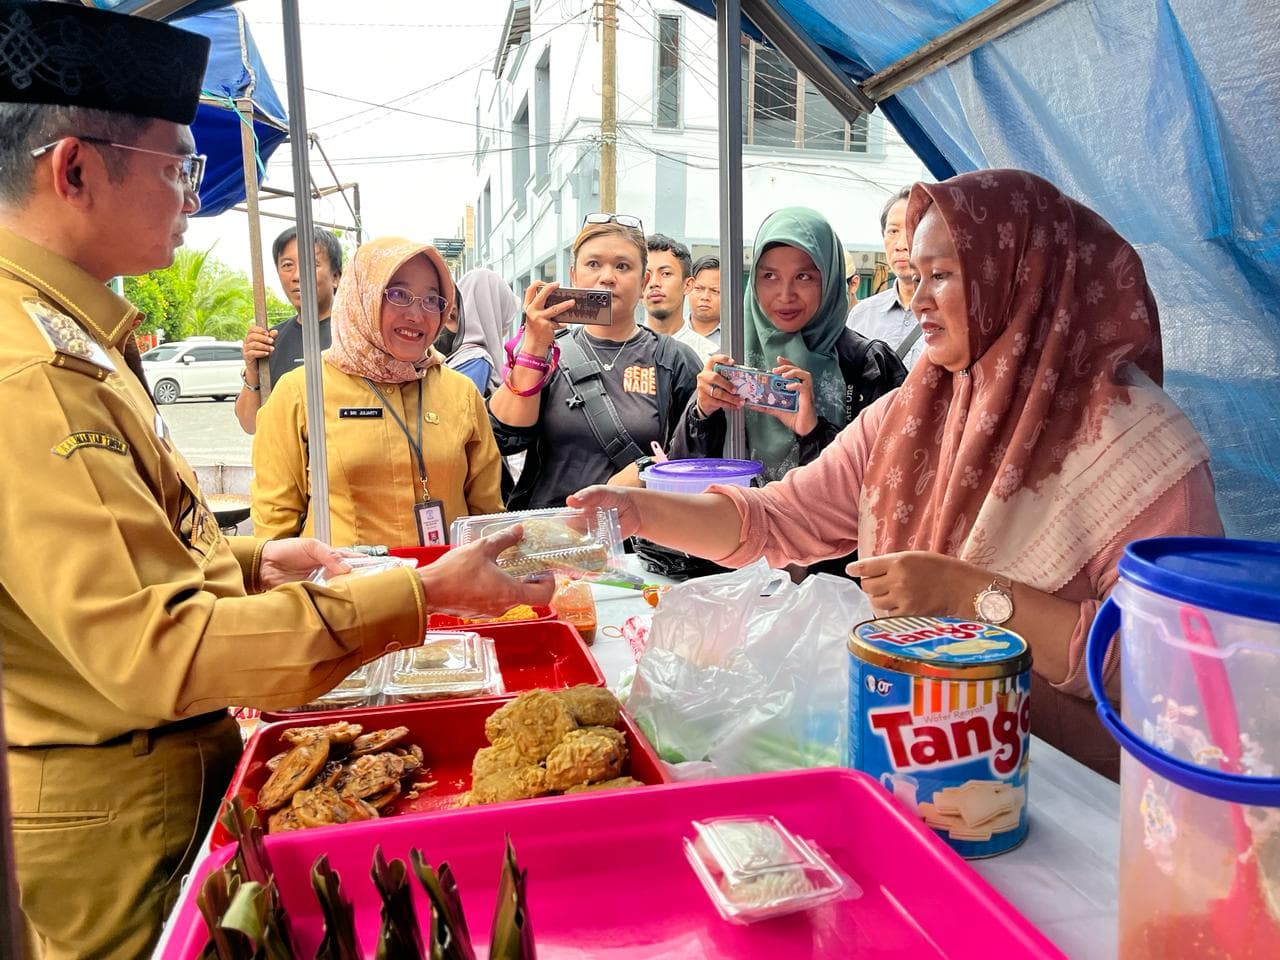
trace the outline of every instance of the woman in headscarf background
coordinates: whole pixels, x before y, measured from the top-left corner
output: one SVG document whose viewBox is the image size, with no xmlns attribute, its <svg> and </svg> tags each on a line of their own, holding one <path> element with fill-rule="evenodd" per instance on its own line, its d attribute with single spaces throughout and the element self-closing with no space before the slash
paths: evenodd
<svg viewBox="0 0 1280 960">
<path fill-rule="evenodd" d="M 503 332 L 520 311 L 520 303 L 505 281 L 494 271 L 478 267 L 457 280 L 456 317 L 452 330 L 442 329 L 435 346 L 445 355 L 447 365 L 468 377 L 486 398 L 501 385 L 503 361 Z"/>
<path fill-rule="evenodd" d="M 759 407 L 745 409 L 745 429 L 749 456 L 762 462 L 766 479 L 779 479 L 795 466 L 811 462 L 867 404 L 900 384 L 907 371 L 886 344 L 868 340 L 845 326 L 848 311 L 842 244 L 828 221 L 812 209 L 797 207 L 776 211 L 764 221 L 754 242 L 755 259 L 744 297 L 745 366 L 796 379 L 797 412 Z M 697 391 L 677 429 L 671 451 L 672 458 L 722 456 L 726 432 L 726 408 L 742 408 L 745 401 L 734 393 L 732 384 L 712 368 L 718 363 L 733 364 L 732 358 L 719 353 L 710 357 L 699 376 Z"/>
<path fill-rule="evenodd" d="M 337 290 L 333 314 L 333 344 L 322 356 L 332 541 L 336 544 L 383 544 L 391 546 L 442 543 L 450 522 L 460 516 L 501 511 L 499 457 L 482 397 L 462 374 L 447 368 L 433 345 L 455 292 L 445 261 L 433 247 L 400 238 L 378 238 L 359 247 Z M 256 535 L 273 538 L 312 534 L 304 371 L 298 368 L 281 378 L 260 413 L 253 449 L 252 514 Z"/>
<path fill-rule="evenodd" d="M 922 326 L 927 351 L 900 389 L 873 403 L 815 462 L 762 489 L 718 487 L 699 497 L 595 487 L 569 499 L 573 505 L 618 506 L 624 530 L 736 568 L 765 555 L 772 563 L 809 562 L 859 549 L 863 558 L 851 566 L 879 615 L 949 615 L 981 618 L 979 597 L 1003 596 L 1012 612 L 1002 621 L 1029 641 L 1034 657 L 1030 723 L 1035 734 L 1113 779 L 1118 773 L 1117 745 L 1097 721 L 1084 670 L 1084 645 L 1098 606 L 1115 585 L 1122 548 L 1133 539 L 1171 535 L 1222 535 L 1206 448 L 1194 428 L 1161 388 L 1162 356 L 1157 310 L 1136 251 L 1101 218 L 1036 176 L 1017 170 L 993 170 L 913 187 L 907 217 L 917 289 L 911 307 Z M 1118 646 L 1111 644 L 1103 668 L 1111 696 L 1117 696 Z"/>
</svg>

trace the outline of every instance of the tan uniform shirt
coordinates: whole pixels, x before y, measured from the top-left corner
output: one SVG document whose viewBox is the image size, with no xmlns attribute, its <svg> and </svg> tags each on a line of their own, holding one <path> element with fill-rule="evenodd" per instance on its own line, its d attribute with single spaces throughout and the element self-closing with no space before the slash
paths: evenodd
<svg viewBox="0 0 1280 960">
<path fill-rule="evenodd" d="M 426 604 L 417 575 L 401 569 L 328 589 L 300 582 L 248 597 L 255 588 L 263 541 L 222 536 L 187 462 L 176 452 L 143 386 L 125 365 L 122 350 L 139 317 L 135 308 L 67 260 L 0 228 L 0 407 L 4 422 L 0 476 L 0 628 L 6 734 L 14 745 L 91 744 L 233 704 L 276 707 L 307 702 L 386 650 L 422 642 Z"/>
<path fill-rule="evenodd" d="M 414 546 L 419 543 L 413 504 L 424 499 L 417 460 L 395 416 L 418 439 L 418 381 L 378 386 L 396 416 L 386 409 L 363 379 L 337 369 L 322 362 L 329 483 L 330 539 L 336 545 Z M 424 376 L 421 439 L 430 499 L 442 500 L 446 525 L 462 515 L 502 512 L 500 458 L 483 399 L 467 377 L 437 363 Z M 283 376 L 259 412 L 253 448 L 252 514 L 255 535 L 270 538 L 315 534 L 309 509 L 308 432 L 304 370 L 294 370 Z"/>
</svg>

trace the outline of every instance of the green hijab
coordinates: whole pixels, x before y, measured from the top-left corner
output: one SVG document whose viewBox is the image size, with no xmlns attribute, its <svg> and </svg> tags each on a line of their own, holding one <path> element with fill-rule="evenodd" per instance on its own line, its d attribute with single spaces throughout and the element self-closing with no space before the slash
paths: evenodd
<svg viewBox="0 0 1280 960">
<path fill-rule="evenodd" d="M 844 274 L 843 248 L 834 230 L 822 215 L 810 208 L 792 207 L 776 211 L 764 221 L 755 240 L 754 255 L 757 260 L 769 246 L 784 245 L 798 248 L 808 254 L 822 275 L 822 299 L 816 312 L 803 329 L 794 335 L 778 331 L 759 304 L 755 290 L 755 264 L 748 273 L 744 307 L 745 365 L 771 371 L 780 355 L 812 374 L 816 414 L 839 427 L 845 426 L 845 385 L 837 355 L 837 344 L 845 330 L 848 310 Z M 749 408 L 745 411 L 746 435 L 751 458 L 762 461 L 766 479 L 778 479 L 799 463 L 798 437 L 775 418 Z"/>
</svg>

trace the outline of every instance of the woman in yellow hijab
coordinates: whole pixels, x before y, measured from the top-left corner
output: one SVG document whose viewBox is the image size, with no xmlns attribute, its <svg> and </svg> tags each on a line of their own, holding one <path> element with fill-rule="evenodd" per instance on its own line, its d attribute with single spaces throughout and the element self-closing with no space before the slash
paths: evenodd
<svg viewBox="0 0 1280 960">
<path fill-rule="evenodd" d="M 454 282 L 436 248 L 400 238 L 379 238 L 359 247 L 337 290 L 332 318 L 333 344 L 322 356 L 332 541 L 336 545 L 406 546 L 443 543 L 450 522 L 460 516 L 501 511 L 499 457 L 482 397 L 468 378 L 446 367 L 432 345 L 454 293 Z M 253 448 L 252 516 L 256 535 L 271 538 L 314 535 L 309 508 L 308 441 L 304 371 L 300 368 L 281 377 L 260 412 Z"/>
</svg>

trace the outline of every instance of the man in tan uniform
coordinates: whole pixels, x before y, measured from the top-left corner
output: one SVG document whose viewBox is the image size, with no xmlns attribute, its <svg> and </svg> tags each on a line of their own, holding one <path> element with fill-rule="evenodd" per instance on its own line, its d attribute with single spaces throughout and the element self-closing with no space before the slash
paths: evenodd
<svg viewBox="0 0 1280 960">
<path fill-rule="evenodd" d="M 221 797 L 241 746 L 228 704 L 276 707 L 301 704 L 336 685 L 349 671 L 389 650 L 421 643 L 427 611 L 488 612 L 550 600 L 550 585 L 513 581 L 492 561 L 517 538 L 492 539 L 416 572 L 400 569 L 325 589 L 300 580 L 319 565 L 345 571 L 340 556 L 318 541 L 224 538 L 137 374 L 136 309 L 106 289 L 106 279 L 167 266 L 197 205 L 202 164 L 190 135 L 209 41 L 165 25 L 71 5 L 0 2 L 0 288 L 0 619 L 5 727 L 21 902 L 31 940 L 45 957 L 145 957 Z"/>
</svg>

